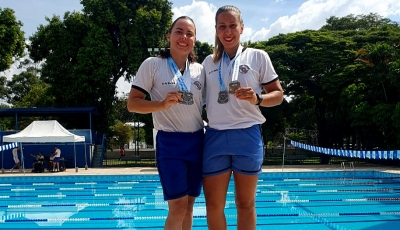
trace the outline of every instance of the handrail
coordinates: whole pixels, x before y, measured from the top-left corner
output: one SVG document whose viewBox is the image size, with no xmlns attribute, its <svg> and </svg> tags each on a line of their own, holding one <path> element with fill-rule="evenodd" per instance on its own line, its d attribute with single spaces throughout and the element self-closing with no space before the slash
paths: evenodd
<svg viewBox="0 0 400 230">
<path fill-rule="evenodd" d="M 100 156 L 100 167 L 104 167 L 103 166 L 104 153 L 106 148 L 105 146 L 106 138 L 105 139 L 106 135 L 104 133 L 103 135 L 101 145 L 102 146 L 102 150 Z"/>
</svg>

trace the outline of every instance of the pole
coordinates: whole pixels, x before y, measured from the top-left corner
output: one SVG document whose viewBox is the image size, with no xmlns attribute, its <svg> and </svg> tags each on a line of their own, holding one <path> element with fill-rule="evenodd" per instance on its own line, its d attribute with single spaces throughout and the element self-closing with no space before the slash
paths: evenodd
<svg viewBox="0 0 400 230">
<path fill-rule="evenodd" d="M 85 170 L 89 169 L 88 168 L 87 162 L 86 149 L 86 143 L 84 140 L 84 145 L 85 159 Z"/>
<path fill-rule="evenodd" d="M 137 133 L 136 137 L 135 152 L 135 156 L 139 156 L 139 132 L 140 134 L 139 129 L 140 125 L 139 118 L 137 118 Z"/>
<path fill-rule="evenodd" d="M 3 143 L 3 133 L 1 128 L 0 131 L 1 137 L 0 143 L 0 147 L 2 155 L 1 166 L 1 171 L 4 175 L 5 172 L 4 167 L 4 151 L 2 147 Z"/>
<path fill-rule="evenodd" d="M 75 141 L 74 142 L 74 159 L 75 169 L 77 173 L 78 171 L 78 167 L 76 165 L 76 154 Z"/>
<path fill-rule="evenodd" d="M 283 146 L 284 150 L 283 148 L 282 162 L 282 171 L 284 171 L 284 162 L 285 158 L 286 146 L 286 138 L 284 135 L 284 148 Z"/>
<path fill-rule="evenodd" d="M 24 160 L 23 149 L 22 142 L 20 142 L 20 146 L 21 152 L 20 150 L 21 154 L 21 164 L 24 175 L 25 175 L 25 171 Z"/>
</svg>

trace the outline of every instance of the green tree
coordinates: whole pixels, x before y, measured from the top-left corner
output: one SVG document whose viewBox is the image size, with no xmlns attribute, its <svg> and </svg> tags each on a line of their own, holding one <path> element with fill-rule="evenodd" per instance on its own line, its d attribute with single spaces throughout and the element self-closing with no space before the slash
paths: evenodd
<svg viewBox="0 0 400 230">
<path fill-rule="evenodd" d="M 134 121 L 135 117 L 136 116 L 132 113 L 131 113 L 128 111 L 126 106 L 127 102 L 128 94 L 124 94 L 116 100 L 113 104 L 113 110 L 115 111 L 114 116 L 115 114 L 115 119 L 116 121 L 120 121 L 123 123 L 130 122 Z"/>
<path fill-rule="evenodd" d="M 122 146 L 128 143 L 134 137 L 132 129 L 129 125 L 125 125 L 125 124 L 121 122 L 117 122 L 116 124 L 111 127 L 112 133 L 113 135 L 111 139 L 111 145 L 115 145 Z"/>
<path fill-rule="evenodd" d="M 7 78 L 4 76 L 0 76 L 0 100 L 6 100 L 8 94 L 7 93 L 7 87 L 6 89 L 7 83 Z"/>
<path fill-rule="evenodd" d="M 285 93 L 293 96 L 292 102 L 299 108 L 288 122 L 292 123 L 303 113 L 299 110 L 307 111 L 311 108 L 315 110 L 309 119 L 314 119 L 318 133 L 318 144 L 325 147 L 358 145 L 356 146 L 369 149 L 378 146 L 386 148 L 397 142 L 391 138 L 396 136 L 389 124 L 394 122 L 395 104 L 386 105 L 386 99 L 393 102 L 398 102 L 398 68 L 395 67 L 398 60 L 398 47 L 399 27 L 389 20 L 384 19 L 374 24 L 363 16 L 355 18 L 369 23 L 362 23 L 361 27 L 356 20 L 348 25 L 346 20 L 342 20 L 329 30 L 325 27 L 318 31 L 304 31 L 296 33 L 276 36 L 265 43 L 257 44 L 266 47 L 284 83 Z M 310 124 L 310 122 L 299 122 L 295 127 L 302 128 L 302 124 Z M 327 159 L 323 159 L 323 163 L 327 163 Z M 371 60 L 375 60 L 372 67 Z"/>
<path fill-rule="evenodd" d="M 323 30 L 337 31 L 352 30 L 356 31 L 365 30 L 369 30 L 372 28 L 378 28 L 383 27 L 389 25 L 396 25 L 399 23 L 394 22 L 387 18 L 385 18 L 375 13 L 371 13 L 367 15 L 357 15 L 351 14 L 340 18 L 335 16 L 332 16 L 326 20 L 326 24 L 320 29 Z"/>
<path fill-rule="evenodd" d="M 198 58 L 197 62 L 202 63 L 205 58 L 209 55 L 212 54 L 213 50 L 213 46 L 212 46 L 205 42 L 203 43 L 199 41 L 196 41 L 194 48 L 194 50 Z"/>
<path fill-rule="evenodd" d="M 21 29 L 22 23 L 16 19 L 15 14 L 13 10 L 8 8 L 3 8 L 5 9 L 0 8 L 0 71 L 3 71 L 9 68 L 13 62 L 14 58 L 18 58 L 23 55 L 25 44 L 24 33 Z"/>
<path fill-rule="evenodd" d="M 152 115 L 150 114 L 146 114 L 132 113 L 128 111 L 126 107 L 128 94 L 126 94 L 116 100 L 113 105 L 114 117 L 115 121 L 117 122 L 119 121 L 123 123 L 130 122 L 139 122 L 144 124 L 144 125 L 140 130 L 140 137 L 141 141 L 145 141 L 148 145 L 153 145 L 153 128 Z M 134 133 L 136 135 L 137 133 L 137 129 Z M 136 129 L 139 127 L 133 127 L 132 128 Z"/>
<path fill-rule="evenodd" d="M 383 101 L 388 102 L 389 99 L 387 89 L 393 83 L 390 78 L 391 77 L 389 73 L 392 69 L 390 65 L 400 58 L 396 48 L 388 44 L 383 43 L 383 44 L 365 46 L 367 47 L 360 49 L 357 53 L 357 60 L 363 62 L 372 69 L 372 73 L 368 75 L 371 77 L 370 82 L 372 83 L 377 82 L 373 85 L 377 85 L 383 89 L 373 96 L 381 97 Z M 395 94 L 391 96 L 396 96 Z M 390 98 L 394 99 L 393 97 Z"/>
<path fill-rule="evenodd" d="M 398 139 L 397 141 L 396 138 L 398 130 L 395 125 L 395 120 L 393 120 L 393 113 L 396 109 L 397 104 L 400 100 L 400 83 L 398 75 L 397 64 L 400 54 L 400 50 L 397 46 L 390 42 L 390 44 L 384 43 L 373 45 L 369 45 L 361 49 L 357 53 L 357 61 L 360 61 L 367 66 L 367 73 L 363 75 L 361 79 L 366 85 L 364 94 L 365 96 L 363 101 L 365 105 L 369 105 L 368 109 L 369 119 L 369 126 L 376 126 L 376 131 L 374 132 L 380 134 L 382 141 L 376 145 L 389 149 L 397 148 Z M 400 36 L 400 30 L 397 34 Z"/>
<path fill-rule="evenodd" d="M 4 117 L 0 117 L 0 131 L 7 130 L 12 130 L 14 126 L 15 122 L 13 119 L 14 118 Z M 1 109 L 5 109 L 12 108 L 9 105 L 3 104 L 0 103 L 0 107 Z"/>
<path fill-rule="evenodd" d="M 22 97 L 21 101 L 15 101 L 13 104 L 14 107 L 22 108 L 39 107 L 45 107 L 54 104 L 54 100 L 55 99 L 50 96 L 48 96 L 49 85 L 45 83 L 41 82 L 38 84 L 36 84 L 31 87 L 29 91 L 26 95 Z"/>
<path fill-rule="evenodd" d="M 15 106 L 16 103 L 21 102 L 26 95 L 28 95 L 29 91 L 31 90 L 33 86 L 38 85 L 43 86 L 40 79 L 33 72 L 33 68 L 29 68 L 28 70 L 17 75 L 14 75 L 11 80 L 7 82 L 7 86 L 6 90 L 7 94 L 7 102 L 14 105 L 15 107 L 19 107 L 20 106 Z M 31 105 L 35 106 L 34 104 Z"/>
<path fill-rule="evenodd" d="M 346 39 L 344 35 L 338 32 L 304 31 L 291 34 L 282 35 L 272 38 L 266 43 L 273 62 L 285 86 L 285 94 L 294 96 L 294 98 L 302 98 L 308 102 L 312 99 L 310 106 L 314 111 L 314 116 L 308 117 L 316 120 L 309 119 L 303 126 L 313 127 L 315 123 L 318 130 L 320 145 L 328 147 L 330 144 L 330 130 L 332 126 L 329 122 L 332 118 L 335 105 L 340 94 L 340 89 L 345 86 L 344 78 L 342 71 L 344 67 L 354 61 L 348 57 L 355 57 L 351 50 L 354 43 L 350 40 Z M 335 84 L 341 82 L 339 85 Z"/>
<path fill-rule="evenodd" d="M 278 35 L 265 42 L 251 43 L 251 46 L 264 49 L 270 54 L 273 63 L 279 75 L 286 94 L 292 97 L 290 113 L 286 126 L 309 129 L 313 127 L 318 131 L 318 144 L 325 147 L 342 146 L 346 143 L 362 140 L 363 148 L 371 143 L 378 143 L 378 146 L 389 146 L 383 142 L 396 143 L 383 133 L 388 133 L 389 129 L 385 129 L 392 120 L 393 105 L 389 107 L 376 102 L 380 98 L 385 98 L 382 87 L 378 90 L 377 84 L 381 85 L 380 81 L 385 81 L 386 87 L 393 87 L 389 90 L 385 90 L 388 97 L 398 101 L 398 67 L 398 58 L 396 58 L 398 47 L 399 28 L 396 23 L 383 19 L 374 24 L 370 19 L 375 17 L 358 16 L 354 22 L 346 24 L 348 20 L 338 20 L 333 27 L 324 27 L 318 31 L 303 31 L 295 33 Z M 378 72 L 383 73 L 379 80 L 371 75 L 373 71 L 359 62 L 355 62 L 357 50 L 377 42 L 394 45 L 392 50 L 385 45 L 376 49 L 381 64 Z M 322 159 L 322 163 L 328 163 L 327 159 Z M 366 21 L 359 24 L 357 20 Z M 383 123 L 382 119 L 388 119 Z M 381 49 L 385 47 L 389 49 Z"/>
<path fill-rule="evenodd" d="M 95 128 L 101 131 L 105 131 L 112 125 L 115 120 L 113 113 L 112 106 L 116 98 L 116 83 L 122 76 L 128 80 L 135 74 L 142 61 L 148 57 L 147 47 L 161 47 L 172 18 L 171 3 L 164 0 L 133 1 L 129 0 L 110 0 L 106 1 L 94 0 L 81 0 L 83 7 L 83 13 L 71 12 L 64 13 L 63 20 L 58 17 L 46 18 L 48 25 L 41 25 L 36 33 L 30 38 L 32 42 L 30 48 L 31 56 L 36 62 L 46 60 L 42 67 L 41 76 L 44 82 L 50 84 L 50 92 L 55 99 L 55 104 L 62 107 L 71 106 L 97 106 L 103 114 L 102 119 Z"/>
</svg>

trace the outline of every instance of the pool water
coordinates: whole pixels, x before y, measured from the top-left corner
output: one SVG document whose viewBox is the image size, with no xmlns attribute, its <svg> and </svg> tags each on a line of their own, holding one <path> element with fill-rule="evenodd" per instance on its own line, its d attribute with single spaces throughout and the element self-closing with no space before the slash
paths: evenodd
<svg viewBox="0 0 400 230">
<path fill-rule="evenodd" d="M 162 189 L 157 175 L 121 175 L 99 176 L 75 176 L 60 176 L 46 177 L 42 176 L 0 177 L 0 229 L 162 229 L 167 213 L 167 204 L 163 199 Z M 256 203 L 257 213 L 257 229 L 283 229 L 288 230 L 313 229 L 317 230 L 382 229 L 400 229 L 400 175 L 373 171 L 326 171 L 328 172 L 264 173 L 260 175 L 257 191 Z M 207 229 L 204 195 L 201 195 L 195 202 L 193 229 Z M 236 211 L 234 202 L 233 181 L 231 181 L 226 205 L 228 229 L 236 229 Z"/>
</svg>

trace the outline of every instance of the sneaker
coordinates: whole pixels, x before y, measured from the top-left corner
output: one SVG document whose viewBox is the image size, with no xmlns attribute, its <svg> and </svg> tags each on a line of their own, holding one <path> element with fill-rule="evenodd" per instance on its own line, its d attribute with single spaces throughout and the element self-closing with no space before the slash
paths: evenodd
<svg viewBox="0 0 400 230">
<path fill-rule="evenodd" d="M 13 168 L 12 169 L 11 167 L 10 172 L 13 172 Z"/>
</svg>

